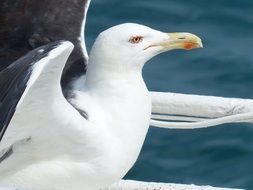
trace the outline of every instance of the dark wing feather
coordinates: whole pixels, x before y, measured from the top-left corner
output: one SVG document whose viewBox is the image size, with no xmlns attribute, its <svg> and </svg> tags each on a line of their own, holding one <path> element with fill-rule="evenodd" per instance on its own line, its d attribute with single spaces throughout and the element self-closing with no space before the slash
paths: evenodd
<svg viewBox="0 0 253 190">
<path fill-rule="evenodd" d="M 0 72 L 0 142 L 8 126 L 11 119 L 14 114 L 19 101 L 23 94 L 26 88 L 32 72 L 33 71 L 33 67 L 38 61 L 47 56 L 49 52 L 59 46 L 60 42 L 56 42 L 43 46 L 32 51 L 23 57 L 19 59 L 13 63 L 4 70 Z"/>
<path fill-rule="evenodd" d="M 59 40 L 66 40 L 71 42 L 74 44 L 75 48 L 68 60 L 64 71 L 63 80 L 63 84 L 67 83 L 75 76 L 85 73 L 87 60 L 86 50 L 82 50 L 80 37 L 82 29 L 83 20 L 85 20 L 86 13 L 89 4 L 89 0 L 11 0 L 0 0 L 0 69 L 1 70 L 31 50 L 45 44 Z"/>
</svg>

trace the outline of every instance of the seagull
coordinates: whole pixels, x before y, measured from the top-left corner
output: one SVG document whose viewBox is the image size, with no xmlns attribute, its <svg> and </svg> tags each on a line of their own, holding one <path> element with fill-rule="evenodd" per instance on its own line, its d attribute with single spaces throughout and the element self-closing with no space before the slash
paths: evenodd
<svg viewBox="0 0 253 190">
<path fill-rule="evenodd" d="M 70 41 L 74 45 L 74 49 L 69 57 L 62 73 L 61 84 L 64 95 L 68 101 L 71 97 L 73 89 L 73 82 L 85 77 L 88 60 L 88 55 L 85 44 L 85 26 L 88 10 L 91 0 L 80 0 L 76 1 L 70 0 L 45 0 L 41 1 L 35 0 L 31 1 L 23 0 L 0 0 L 0 20 L 1 24 L 0 31 L 0 71 L 2 70 L 19 58 L 34 49 L 46 44 L 60 40 Z M 196 125 L 191 121 L 197 118 L 190 117 L 192 112 L 187 112 L 185 115 L 184 106 L 179 106 L 175 109 L 170 109 L 164 113 L 164 110 L 168 110 L 168 105 L 165 104 L 171 100 L 164 98 L 160 99 L 161 95 L 166 95 L 163 93 L 158 93 L 150 91 L 152 102 L 152 113 L 150 122 L 151 126 L 171 128 L 173 125 L 177 128 L 185 128 L 186 121 L 191 125 L 189 126 Z M 203 126 L 203 123 L 195 123 L 199 126 Z M 163 110 L 161 114 L 157 109 L 157 107 L 161 110 Z M 177 120 L 177 124 L 173 122 Z"/>
<path fill-rule="evenodd" d="M 0 159 L 0 184 L 32 190 L 87 189 L 92 190 L 107 186 L 122 179 L 135 162 L 139 154 L 147 132 L 151 115 L 151 101 L 150 96 L 142 76 L 142 69 L 146 62 L 158 54 L 175 49 L 190 49 L 202 47 L 201 38 L 189 33 L 164 33 L 139 24 L 127 23 L 109 28 L 98 36 L 90 52 L 86 75 L 73 82 L 72 86 L 76 90 L 72 90 L 68 100 L 64 96 L 61 85 L 61 76 L 69 56 L 74 47 L 72 43 L 67 41 L 59 41 L 48 44 L 32 51 L 12 64 L 0 73 L 0 124 L 1 128 Z"/>
</svg>

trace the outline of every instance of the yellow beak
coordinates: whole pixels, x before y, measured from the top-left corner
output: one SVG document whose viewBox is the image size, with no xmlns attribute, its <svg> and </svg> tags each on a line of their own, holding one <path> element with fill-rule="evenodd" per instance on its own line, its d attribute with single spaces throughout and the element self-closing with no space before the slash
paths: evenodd
<svg viewBox="0 0 253 190">
<path fill-rule="evenodd" d="M 164 42 L 160 44 L 165 50 L 178 49 L 182 49 L 189 50 L 197 48 L 202 48 L 203 46 L 203 45 L 200 38 L 197 36 L 193 34 L 189 33 L 168 33 L 169 38 L 168 41 Z"/>
</svg>

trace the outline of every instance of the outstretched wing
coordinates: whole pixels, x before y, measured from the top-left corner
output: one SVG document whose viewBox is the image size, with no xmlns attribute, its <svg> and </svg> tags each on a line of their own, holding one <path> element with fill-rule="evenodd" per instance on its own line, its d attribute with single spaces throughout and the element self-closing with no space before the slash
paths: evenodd
<svg viewBox="0 0 253 190">
<path fill-rule="evenodd" d="M 86 14 L 89 6 L 90 0 L 80 0 L 76 1 L 70 0 L 42 0 L 44 1 L 34 0 L 29 1 L 25 0 L 1 0 L 0 5 L 0 71 L 8 65 L 33 49 L 58 40 L 66 40 L 72 42 L 75 47 L 69 58 L 64 71 L 63 80 L 64 84 L 69 82 L 70 79 L 85 72 L 86 68 L 87 58 L 88 58 L 84 40 L 84 30 L 86 18 Z"/>
<path fill-rule="evenodd" d="M 60 83 L 62 72 L 69 55 L 74 47 L 70 42 L 58 41 L 41 47 L 34 50 L 12 64 L 0 73 L 0 140 L 2 139 L 13 117 L 16 113 L 18 111 L 23 113 L 25 111 L 19 110 L 28 105 L 29 110 L 33 108 L 38 111 L 44 108 L 45 109 L 57 100 L 62 102 L 70 106 L 63 96 Z M 38 102 L 38 106 L 34 105 Z M 23 118 L 27 120 L 31 118 Z"/>
</svg>

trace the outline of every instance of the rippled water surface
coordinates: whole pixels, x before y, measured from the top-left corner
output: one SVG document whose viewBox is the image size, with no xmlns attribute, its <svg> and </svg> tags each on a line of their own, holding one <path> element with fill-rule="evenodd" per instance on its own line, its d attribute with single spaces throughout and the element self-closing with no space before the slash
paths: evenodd
<svg viewBox="0 0 253 190">
<path fill-rule="evenodd" d="M 144 76 L 150 90 L 222 96 L 228 97 L 253 98 L 253 48 L 253 0 L 247 0 L 132 0 L 93 0 L 88 14 L 87 33 L 87 43 L 89 48 L 98 34 L 103 30 L 114 25 L 126 22 L 132 22 L 144 24 L 159 30 L 171 32 L 180 31 L 192 32 L 200 36 L 203 40 L 205 48 L 200 50 L 187 51 L 174 51 L 156 57 L 147 64 L 144 71 Z M 186 131 L 157 129 L 151 128 L 148 135 L 142 152 L 136 164 L 126 177 L 131 179 L 181 183 L 207 184 L 215 186 L 244 188 L 253 189 L 253 125 L 247 124 L 230 124 L 208 129 Z"/>
</svg>

